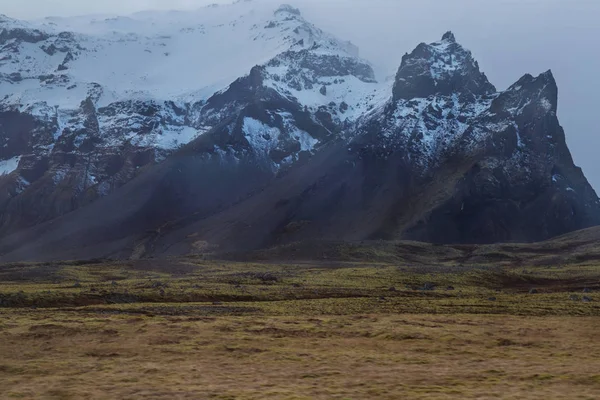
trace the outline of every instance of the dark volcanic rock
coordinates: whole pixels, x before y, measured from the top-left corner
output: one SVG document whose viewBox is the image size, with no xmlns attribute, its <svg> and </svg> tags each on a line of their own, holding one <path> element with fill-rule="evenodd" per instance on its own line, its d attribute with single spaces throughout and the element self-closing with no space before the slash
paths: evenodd
<svg viewBox="0 0 600 400">
<path fill-rule="evenodd" d="M 536 78 L 526 76 L 491 102 L 490 111 L 478 117 L 466 131 L 459 143 L 466 145 L 477 143 L 477 147 L 460 156 L 463 160 L 470 156 L 472 161 L 453 188 L 449 198 L 430 212 L 426 220 L 422 220 L 406 234 L 409 238 L 437 242 L 474 242 L 479 243 L 541 240 L 600 223 L 599 205 L 597 196 L 580 169 L 575 166 L 565 141 L 565 134 L 557 119 L 557 87 L 551 73 L 547 72 Z M 461 148 L 453 156 L 462 154 Z M 483 132 L 485 140 L 479 140 Z"/>
<path fill-rule="evenodd" d="M 404 56 L 400 67 L 397 73 L 393 91 L 393 97 L 395 101 L 402 99 L 407 100 L 415 98 L 425 98 L 434 94 L 447 95 L 455 94 L 479 96 L 496 92 L 494 86 L 490 84 L 486 76 L 479 69 L 478 63 L 474 60 L 470 51 L 466 50 L 457 43 L 453 34 L 449 32 L 443 36 L 442 41 L 431 44 L 422 43 L 411 53 Z"/>
<path fill-rule="evenodd" d="M 275 12 L 275 14 L 284 13 L 288 13 L 297 16 L 301 16 L 301 13 L 299 9 L 287 4 L 282 4 Z"/>
<path fill-rule="evenodd" d="M 30 43 L 37 43 L 45 40 L 49 38 L 49 35 L 36 29 L 29 29 L 19 28 L 5 29 L 0 27 L 0 45 L 5 45 L 8 41 L 13 40 Z"/>
</svg>

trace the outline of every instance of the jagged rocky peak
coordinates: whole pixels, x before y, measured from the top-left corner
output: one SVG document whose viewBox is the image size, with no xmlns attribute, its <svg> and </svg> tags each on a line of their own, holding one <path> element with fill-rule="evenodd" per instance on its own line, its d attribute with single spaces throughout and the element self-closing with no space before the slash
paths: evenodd
<svg viewBox="0 0 600 400">
<path fill-rule="evenodd" d="M 557 87 L 556 81 L 551 70 L 549 70 L 535 77 L 529 73 L 520 78 L 516 83 L 511 86 L 508 90 L 520 90 L 524 88 L 527 88 L 531 90 L 537 90 Z"/>
<path fill-rule="evenodd" d="M 536 77 L 529 74 L 525 75 L 494 100 L 491 109 L 492 112 L 516 113 L 516 115 L 520 115 L 529 109 L 534 110 L 538 110 L 540 115 L 551 113 L 556 116 L 558 104 L 558 86 L 550 69 Z"/>
<path fill-rule="evenodd" d="M 442 38 L 443 41 L 448 41 L 454 43 L 456 42 L 456 39 L 454 33 L 450 31 L 449 31 L 445 33 Z"/>
<path fill-rule="evenodd" d="M 301 16 L 301 12 L 299 9 L 292 6 L 288 4 L 282 4 L 274 13 L 275 15 L 287 13 L 285 14 L 291 14 L 297 16 Z"/>
<path fill-rule="evenodd" d="M 460 45 L 452 32 L 448 32 L 443 35 L 442 40 L 430 44 L 422 43 L 417 46 L 413 52 L 404 56 L 400 67 L 397 73 L 393 91 L 394 101 L 416 98 L 426 98 L 433 95 L 470 94 L 476 96 L 488 95 L 496 92 L 495 88 L 488 80 L 485 74 L 480 71 L 478 63 L 473 57 L 471 52 Z"/>
</svg>

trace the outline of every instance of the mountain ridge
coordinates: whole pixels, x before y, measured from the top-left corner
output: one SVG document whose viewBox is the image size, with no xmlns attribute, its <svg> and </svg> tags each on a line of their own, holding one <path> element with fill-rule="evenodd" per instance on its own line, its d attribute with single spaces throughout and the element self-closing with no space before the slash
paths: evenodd
<svg viewBox="0 0 600 400">
<path fill-rule="evenodd" d="M 341 41 L 310 24 L 293 8 L 285 5 L 275 10 L 253 9 L 253 2 L 241 2 L 227 6 L 208 7 L 192 15 L 171 12 L 155 31 L 156 13 L 147 13 L 138 17 L 95 19 L 76 18 L 75 32 L 62 31 L 67 22 L 51 18 L 30 26 L 11 19 L 12 28 L 3 30 L 8 41 L 0 51 L 7 54 L 0 63 L 0 77 L 11 77 L 15 68 L 21 71 L 17 80 L 0 83 L 0 92 L 10 91 L 0 102 L 0 118 L 6 122 L 0 136 L 4 143 L 0 150 L 0 159 L 4 160 L 4 176 L 0 177 L 0 205 L 0 234 L 34 225 L 70 212 L 110 194 L 131 180 L 146 168 L 163 160 L 180 147 L 218 126 L 230 116 L 248 108 L 248 104 L 267 96 L 291 109 L 281 114 L 254 110 L 261 118 L 246 117 L 252 134 L 244 134 L 248 129 L 239 126 L 233 138 L 228 139 L 234 126 L 224 126 L 223 137 L 211 151 L 233 159 L 239 151 L 265 151 L 272 156 L 274 171 L 283 163 L 293 162 L 302 153 L 310 153 L 318 142 L 338 134 L 338 128 L 360 105 L 348 100 L 348 87 L 378 87 L 370 64 L 358 58 L 358 49 L 350 43 Z M 113 90 L 122 80 L 107 84 L 106 71 L 88 68 L 99 52 L 112 60 L 111 53 L 131 53 L 125 61 L 111 64 L 112 74 L 126 77 L 132 73 L 141 79 L 146 76 L 144 66 L 130 66 L 128 60 L 160 49 L 163 60 L 174 56 L 192 63 L 199 55 L 186 50 L 177 56 L 178 43 L 200 40 L 196 45 L 214 52 L 219 43 L 214 37 L 233 30 L 229 51 L 211 66 L 223 80 L 217 65 L 235 65 L 239 72 L 244 66 L 230 56 L 239 47 L 249 46 L 250 62 L 242 77 L 208 95 L 192 90 L 191 95 L 181 92 L 173 97 L 168 93 L 131 91 L 125 88 L 120 95 Z M 17 34 L 23 29 L 36 33 L 20 39 Z M 169 66 L 166 81 L 174 85 L 171 72 L 176 71 Z M 192 81 L 189 68 L 182 74 L 186 82 Z M 134 83 L 139 88 L 152 85 L 150 81 Z M 261 139 L 268 134 L 277 134 L 274 141 Z M 85 33 L 89 25 L 96 35 Z M 254 48 L 264 48 L 257 54 L 252 53 Z M 318 138 L 313 138 L 305 129 L 311 130 Z M 153 68 L 161 63 L 149 62 Z M 174 31 L 178 36 L 164 35 Z M 208 82 L 200 80 L 199 87 Z M 137 28 L 141 33 L 129 32 Z"/>
<path fill-rule="evenodd" d="M 306 37 L 206 99 L 184 109 L 172 102 L 164 105 L 170 110 L 166 118 L 206 129 L 188 144 L 157 159 L 152 146 L 138 146 L 120 187 L 103 196 L 93 196 L 84 204 L 35 221 L 16 228 L 11 221 L 23 212 L 23 201 L 4 209 L 5 237 L 0 240 L 0 259 L 13 260 L 32 258 L 135 257 L 179 255 L 215 249 L 222 251 L 250 250 L 315 238 L 326 240 L 407 239 L 439 243 L 486 243 L 542 240 L 600 223 L 600 201 L 580 170 L 574 164 L 557 117 L 558 88 L 550 70 L 536 77 L 527 74 L 505 91 L 497 92 L 469 51 L 460 45 L 452 32 L 446 32 L 440 41 L 420 45 L 404 56 L 392 85 L 377 83 L 371 66 L 359 58 L 351 46 L 335 40 L 305 41 Z M 101 131 L 103 116 L 123 114 L 123 119 L 143 127 L 166 109 L 152 101 L 127 101 L 103 108 L 96 108 L 92 97 L 80 104 L 79 125 L 86 131 L 85 140 L 77 145 L 90 147 L 87 154 L 97 155 L 93 140 L 105 140 L 107 131 Z M 299 10 L 282 5 L 263 29 L 277 29 L 280 24 L 306 24 Z M 41 189 L 27 201 L 48 201 L 48 185 L 37 183 Z M 90 172 L 78 161 L 74 167 Z M 72 180 L 65 184 L 67 191 L 74 187 Z M 16 186 L 19 177 L 9 174 Z"/>
</svg>

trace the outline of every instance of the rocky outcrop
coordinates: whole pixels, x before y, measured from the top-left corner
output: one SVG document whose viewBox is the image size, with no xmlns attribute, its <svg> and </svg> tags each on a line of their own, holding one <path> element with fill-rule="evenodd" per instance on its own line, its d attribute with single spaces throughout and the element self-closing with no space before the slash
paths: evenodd
<svg viewBox="0 0 600 400">
<path fill-rule="evenodd" d="M 393 94 L 394 101 L 418 98 L 426 98 L 432 95 L 442 95 L 479 96 L 492 94 L 496 92 L 495 88 L 488 80 L 484 73 L 479 70 L 479 65 L 473 58 L 471 52 L 465 49 L 457 43 L 453 33 L 448 31 L 443 37 L 441 41 L 430 44 L 421 43 L 413 52 L 404 56 L 400 67 L 397 73 L 394 85 Z"/>
</svg>

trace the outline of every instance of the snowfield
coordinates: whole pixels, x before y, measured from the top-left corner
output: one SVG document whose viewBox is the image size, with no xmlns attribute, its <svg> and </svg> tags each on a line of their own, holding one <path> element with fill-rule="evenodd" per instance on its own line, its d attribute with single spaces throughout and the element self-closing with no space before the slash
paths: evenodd
<svg viewBox="0 0 600 400">
<path fill-rule="evenodd" d="M 197 115 L 204 102 L 216 93 L 222 93 L 237 79 L 248 74 L 255 65 L 268 65 L 265 86 L 272 88 L 314 112 L 321 107 L 333 104 L 343 109 L 339 116 L 340 121 L 353 121 L 372 108 L 370 102 L 387 100 L 390 85 L 379 85 L 374 79 L 359 78 L 350 73 L 315 78 L 307 68 L 285 59 L 275 68 L 271 64 L 280 54 L 308 54 L 312 60 L 340 60 L 350 65 L 368 64 L 360 59 L 357 47 L 324 32 L 305 20 L 297 9 L 284 5 L 277 10 L 253 1 L 239 1 L 229 5 L 211 5 L 192 12 L 168 11 L 148 11 L 126 16 L 89 16 L 65 18 L 54 17 L 33 21 L 18 21 L 4 16 L 0 18 L 0 28 L 10 33 L 0 48 L 0 109 L 17 111 L 30 114 L 48 123 L 57 124 L 53 142 L 60 141 L 65 133 L 81 132 L 75 142 L 80 143 L 91 134 L 84 129 L 86 119 L 97 118 L 104 147 L 128 143 L 170 151 L 186 144 L 211 128 Z M 295 88 L 276 78 L 300 67 L 315 84 L 309 88 Z M 155 105 L 162 110 L 157 121 L 132 113 L 130 103 Z M 91 99 L 97 115 L 77 116 L 85 99 Z M 316 141 L 305 132 L 297 135 L 303 150 L 311 148 Z M 176 111 L 193 109 L 198 113 L 183 119 Z M 48 152 L 54 148 L 54 143 L 44 147 Z M 117 112 L 104 113 L 108 108 Z"/>
</svg>

